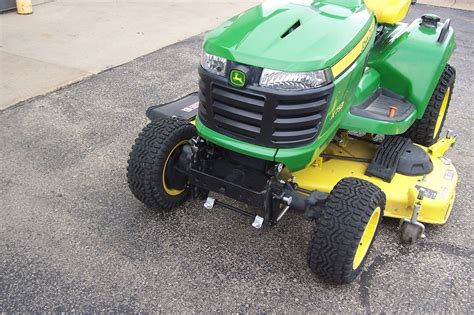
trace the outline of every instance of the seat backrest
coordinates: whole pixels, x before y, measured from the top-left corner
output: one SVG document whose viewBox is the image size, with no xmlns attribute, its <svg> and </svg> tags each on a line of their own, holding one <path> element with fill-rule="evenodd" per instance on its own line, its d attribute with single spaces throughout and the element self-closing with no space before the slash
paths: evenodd
<svg viewBox="0 0 474 315">
<path fill-rule="evenodd" d="M 364 0 L 365 4 L 369 10 L 373 12 L 379 24 L 394 24 L 399 22 L 404 19 L 407 14 L 411 4 L 411 0 Z"/>
</svg>

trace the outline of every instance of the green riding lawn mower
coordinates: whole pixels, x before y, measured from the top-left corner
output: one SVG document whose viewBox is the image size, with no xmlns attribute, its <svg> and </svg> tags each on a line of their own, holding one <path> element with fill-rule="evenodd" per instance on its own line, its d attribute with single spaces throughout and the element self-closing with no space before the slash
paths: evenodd
<svg viewBox="0 0 474 315">
<path fill-rule="evenodd" d="M 199 70 L 199 91 L 171 103 L 149 107 L 147 114 L 151 121 L 139 135 L 132 148 L 128 166 L 128 181 L 132 193 L 148 207 L 162 211 L 174 209 L 190 198 L 200 198 L 208 210 L 217 205 L 249 217 L 254 228 L 273 226 L 282 220 L 288 211 L 301 211 L 305 218 L 314 222 L 309 248 L 308 266 L 322 278 L 337 283 L 350 283 L 358 274 L 377 233 L 383 216 L 400 219 L 401 241 L 412 243 L 424 236 L 425 224 L 444 224 L 448 219 L 454 202 L 457 172 L 445 154 L 457 138 L 449 131 L 441 135 L 454 86 L 455 69 L 447 63 L 456 46 L 449 18 L 443 23 L 437 15 L 427 14 L 409 24 L 402 23 L 412 3 L 408 0 L 300 0 L 296 1 L 268 1 L 227 21 L 206 36 Z M 219 193 L 247 205 L 253 210 L 246 210 L 216 199 Z"/>
</svg>

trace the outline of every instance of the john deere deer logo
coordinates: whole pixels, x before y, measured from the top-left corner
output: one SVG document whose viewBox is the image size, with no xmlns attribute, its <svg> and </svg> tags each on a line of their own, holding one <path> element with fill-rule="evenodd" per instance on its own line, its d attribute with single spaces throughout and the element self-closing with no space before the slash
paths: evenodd
<svg viewBox="0 0 474 315">
<path fill-rule="evenodd" d="M 233 85 L 237 87 L 241 87 L 245 86 L 246 81 L 246 77 L 245 73 L 239 70 L 235 69 L 233 69 L 230 74 L 230 83 Z"/>
</svg>

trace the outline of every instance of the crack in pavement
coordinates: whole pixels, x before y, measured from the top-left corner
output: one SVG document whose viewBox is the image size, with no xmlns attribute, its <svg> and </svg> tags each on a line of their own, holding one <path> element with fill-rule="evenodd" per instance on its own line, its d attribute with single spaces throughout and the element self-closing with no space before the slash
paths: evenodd
<svg viewBox="0 0 474 315">
<path fill-rule="evenodd" d="M 371 281 L 375 278 L 378 268 L 386 264 L 399 259 L 415 250 L 422 253 L 437 252 L 458 257 L 473 259 L 474 250 L 464 247 L 448 243 L 428 242 L 419 241 L 419 242 L 413 245 L 405 245 L 399 250 L 397 254 L 388 256 L 378 252 L 373 262 L 362 272 L 360 276 L 359 295 L 360 303 L 368 312 L 372 312 L 370 302 L 370 291 Z"/>
</svg>

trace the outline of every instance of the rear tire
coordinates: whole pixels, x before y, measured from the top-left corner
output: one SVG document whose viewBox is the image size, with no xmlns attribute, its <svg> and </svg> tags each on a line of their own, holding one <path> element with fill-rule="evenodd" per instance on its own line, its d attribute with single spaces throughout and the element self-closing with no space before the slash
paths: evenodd
<svg viewBox="0 0 474 315">
<path fill-rule="evenodd" d="M 446 118 L 454 86 L 456 72 L 454 68 L 448 64 L 445 69 L 433 93 L 422 118 L 418 120 L 406 131 L 404 135 L 416 143 L 425 146 L 430 146 L 438 140 Z"/>
<path fill-rule="evenodd" d="M 385 205 L 385 194 L 376 186 L 367 181 L 356 178 L 343 178 L 334 188 L 327 199 L 324 211 L 318 223 L 314 227 L 310 243 L 308 260 L 310 269 L 323 279 L 337 284 L 348 283 L 354 280 L 360 272 L 374 239 L 383 216 Z"/>
<path fill-rule="evenodd" d="M 157 121 L 153 121 L 148 124 L 139 135 L 134 144 L 130 153 L 130 158 L 128 162 L 127 175 L 129 187 L 134 196 L 143 203 L 150 208 L 158 210 L 170 210 L 183 204 L 187 199 L 189 195 L 186 186 L 187 179 L 182 177 L 183 175 L 177 172 L 174 166 L 181 151 L 184 144 L 190 139 L 196 136 L 195 126 L 187 121 L 172 118 Z"/>
</svg>

